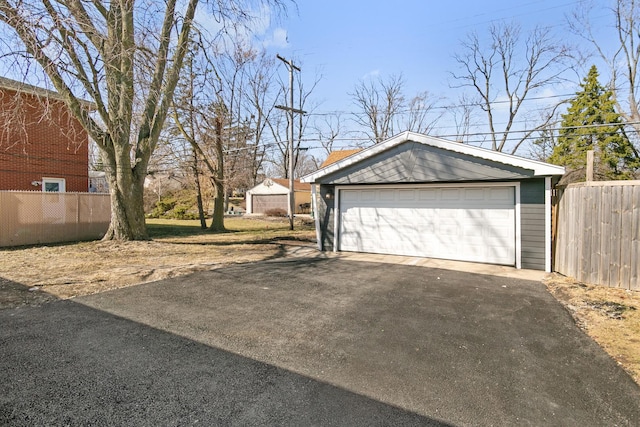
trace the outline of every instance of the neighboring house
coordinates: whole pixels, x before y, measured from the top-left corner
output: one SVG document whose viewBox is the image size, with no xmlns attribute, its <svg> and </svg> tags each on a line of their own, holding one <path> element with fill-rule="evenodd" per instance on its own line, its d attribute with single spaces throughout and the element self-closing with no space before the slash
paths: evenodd
<svg viewBox="0 0 640 427">
<path fill-rule="evenodd" d="M 551 193 L 553 186 L 564 172 L 562 167 L 411 132 L 405 132 L 322 168 L 302 178 L 303 182 L 314 184 L 313 199 L 319 250 L 366 252 L 426 257 L 506 265 L 551 271 Z"/>
<path fill-rule="evenodd" d="M 327 158 L 320 166 L 320 170 L 321 169 L 345 158 L 362 151 L 362 149 L 350 149 L 346 150 L 338 150 L 330 152 Z"/>
<path fill-rule="evenodd" d="M 89 171 L 89 192 L 96 193 L 109 193 L 109 187 L 105 172 L 101 171 Z"/>
<path fill-rule="evenodd" d="M 267 178 L 261 183 L 246 192 L 246 214 L 263 214 L 270 210 L 279 209 L 288 212 L 289 179 L 271 179 Z M 294 197 L 295 214 L 305 213 L 309 213 L 311 200 L 311 186 L 307 183 L 302 183 L 298 180 L 294 180 Z"/>
<path fill-rule="evenodd" d="M 0 190 L 12 190 L 31 191 L 36 190 L 58 192 L 89 192 L 88 159 L 88 136 L 78 121 L 72 117 L 59 94 L 45 89 L 0 77 Z"/>
<path fill-rule="evenodd" d="M 184 183 L 186 180 L 183 176 L 174 174 L 173 172 L 168 173 L 164 172 L 153 172 L 146 176 L 144 183 L 145 192 L 151 192 L 158 196 L 158 200 L 168 194 L 185 188 Z"/>
</svg>

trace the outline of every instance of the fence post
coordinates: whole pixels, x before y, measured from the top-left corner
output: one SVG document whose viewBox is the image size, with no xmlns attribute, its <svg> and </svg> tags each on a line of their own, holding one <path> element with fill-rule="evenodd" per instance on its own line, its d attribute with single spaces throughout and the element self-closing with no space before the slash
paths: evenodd
<svg viewBox="0 0 640 427">
<path fill-rule="evenodd" d="M 80 210 L 81 205 L 80 200 L 80 196 L 79 194 L 75 194 L 76 200 L 76 228 L 75 226 L 76 234 L 76 239 L 78 239 L 80 235 L 80 217 L 81 219 Z"/>
</svg>

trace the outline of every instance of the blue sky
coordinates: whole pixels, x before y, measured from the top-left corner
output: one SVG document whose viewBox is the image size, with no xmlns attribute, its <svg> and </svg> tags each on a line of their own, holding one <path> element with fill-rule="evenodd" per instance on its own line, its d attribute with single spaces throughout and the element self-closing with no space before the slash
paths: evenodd
<svg viewBox="0 0 640 427">
<path fill-rule="evenodd" d="M 460 42 L 473 30 L 481 37 L 487 35 L 491 23 L 512 22 L 522 25 L 523 33 L 537 25 L 549 27 L 550 31 L 563 40 L 580 43 L 579 39 L 568 32 L 565 19 L 581 2 L 577 0 L 455 0 L 449 2 L 422 0 L 371 1 L 357 0 L 297 0 L 297 7 L 290 7 L 287 15 L 275 20 L 268 13 L 263 13 L 263 19 L 257 23 L 259 38 L 270 54 L 278 53 L 302 67 L 302 77 L 308 86 L 321 76 L 312 96 L 316 114 L 342 112 L 346 115 L 357 110 L 350 95 L 358 81 L 370 78 L 387 78 L 392 75 L 402 74 L 405 82 L 405 95 L 409 97 L 426 90 L 435 97 L 441 98 L 438 105 L 447 106 L 457 102 L 459 92 L 449 87 L 454 82 L 449 73 L 459 69 L 452 55 L 462 51 Z M 607 8 L 614 0 L 591 0 L 597 6 L 591 18 L 600 28 L 601 42 L 607 43 L 607 36 L 614 42 L 613 33 L 606 31 L 612 18 Z M 574 93 L 578 83 L 587 72 L 589 63 L 579 73 L 570 77 L 572 81 L 542 96 Z M 438 122 L 440 136 L 450 134 L 452 127 L 445 117 Z M 200 13 L 201 23 L 214 32 L 217 25 L 206 13 Z M 2 73 L 14 78 L 16 71 L 10 63 L 0 63 Z M 601 82 L 606 83 L 607 69 L 596 60 L 601 76 Z M 282 74 L 286 75 L 286 67 L 282 64 Z M 38 84 L 37 75 L 33 83 Z M 534 106 L 538 101 L 527 104 Z"/>
<path fill-rule="evenodd" d="M 458 97 L 448 85 L 453 81 L 448 73 L 458 68 L 452 54 L 461 52 L 460 41 L 474 30 L 482 37 L 492 22 L 514 22 L 522 25 L 523 33 L 537 25 L 549 27 L 551 32 L 564 40 L 580 41 L 568 32 L 565 24 L 567 15 L 579 5 L 580 1 L 546 0 L 490 0 L 480 1 L 458 0 L 449 2 L 420 0 L 398 0 L 391 2 L 352 0 L 298 1 L 298 11 L 291 9 L 287 17 L 277 23 L 278 29 L 272 37 L 269 50 L 295 60 L 302 68 L 304 81 L 311 82 L 319 75 L 323 76 L 314 92 L 314 99 L 321 103 L 315 112 L 353 111 L 355 107 L 349 95 L 358 81 L 373 76 L 386 76 L 403 73 L 406 94 L 411 95 L 426 90 L 436 96 L 448 98 L 441 103 L 452 103 Z M 603 25 L 611 19 L 605 7 L 609 2 L 605 0 L 596 0 L 595 22 Z M 578 87 L 569 84 L 561 90 L 572 94 Z M 574 75 L 575 84 L 583 77 Z M 607 74 L 603 67 L 600 75 Z"/>
<path fill-rule="evenodd" d="M 349 0 L 326 0 L 321 2 L 311 1 L 299 1 L 299 13 L 292 12 L 280 25 L 287 33 L 288 45 L 276 48 L 281 54 L 298 59 L 310 77 L 319 72 L 323 77 L 317 92 L 327 93 L 326 103 L 338 108 L 344 104 L 346 92 L 351 91 L 358 80 L 374 74 L 387 75 L 401 73 L 405 76 L 408 91 L 428 90 L 436 95 L 448 95 L 450 78 L 448 72 L 457 70 L 452 54 L 460 50 L 460 41 L 471 31 L 477 31 L 481 36 L 492 22 L 507 21 L 520 23 L 525 30 L 536 25 L 548 26 L 561 37 L 571 37 L 564 26 L 565 16 L 576 7 L 579 1 L 545 0 L 480 1 L 456 0 L 450 2 L 419 0 L 399 0 L 392 2 Z"/>
</svg>

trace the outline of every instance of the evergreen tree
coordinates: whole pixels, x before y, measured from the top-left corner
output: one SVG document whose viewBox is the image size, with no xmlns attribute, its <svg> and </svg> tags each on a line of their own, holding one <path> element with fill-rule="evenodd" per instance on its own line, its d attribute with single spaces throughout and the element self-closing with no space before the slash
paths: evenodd
<svg viewBox="0 0 640 427">
<path fill-rule="evenodd" d="M 558 138 L 558 142 L 549 159 L 551 163 L 565 166 L 572 170 L 586 168 L 586 152 L 593 149 L 595 153 L 595 162 L 594 169 L 598 175 L 606 179 L 631 179 L 640 167 L 640 159 L 637 152 L 625 133 L 621 118 L 615 110 L 612 91 L 604 88 L 598 81 L 598 72 L 596 67 L 592 66 L 587 76 L 580 85 L 581 89 L 572 100 L 566 114 L 562 114 L 562 123 Z"/>
</svg>

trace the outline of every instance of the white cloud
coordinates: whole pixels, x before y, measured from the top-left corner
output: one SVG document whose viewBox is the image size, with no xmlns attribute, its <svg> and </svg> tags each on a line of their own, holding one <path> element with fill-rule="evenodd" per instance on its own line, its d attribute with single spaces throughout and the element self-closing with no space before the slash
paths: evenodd
<svg viewBox="0 0 640 427">
<path fill-rule="evenodd" d="M 252 11 L 251 14 L 253 17 L 249 26 L 252 33 L 256 36 L 261 36 L 267 33 L 267 32 L 271 26 L 271 9 L 266 5 L 262 5 L 259 11 Z"/>
<path fill-rule="evenodd" d="M 221 23 L 215 16 L 208 11 L 206 7 L 198 7 L 195 14 L 194 19 L 195 22 L 198 27 L 212 35 L 217 34 L 223 27 Z"/>
<path fill-rule="evenodd" d="M 375 70 L 370 71 L 362 76 L 362 80 L 371 79 L 376 78 L 380 76 L 380 71 L 379 69 L 375 69 Z"/>
<path fill-rule="evenodd" d="M 263 46 L 266 48 L 270 47 L 281 48 L 285 48 L 289 46 L 287 30 L 279 27 L 274 30 L 269 37 L 263 40 Z"/>
<path fill-rule="evenodd" d="M 287 33 L 285 29 L 279 27 L 271 30 L 272 20 L 271 21 L 272 14 L 269 6 L 263 5 L 259 9 L 249 10 L 247 11 L 249 19 L 242 24 L 233 26 L 227 24 L 227 31 L 228 35 L 223 37 L 219 45 L 223 48 L 228 45 L 229 37 L 235 38 L 235 42 L 245 45 L 261 44 L 265 47 L 273 47 L 280 48 L 288 46 Z M 198 26 L 206 31 L 212 37 L 220 33 L 224 26 L 215 15 L 211 14 L 206 6 L 197 8 L 195 20 Z"/>
</svg>

